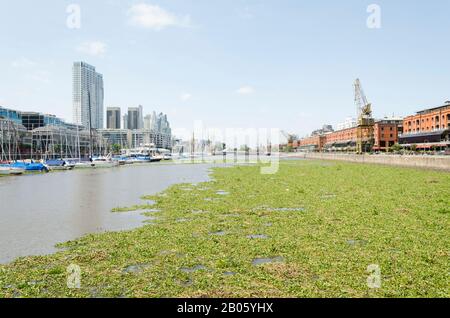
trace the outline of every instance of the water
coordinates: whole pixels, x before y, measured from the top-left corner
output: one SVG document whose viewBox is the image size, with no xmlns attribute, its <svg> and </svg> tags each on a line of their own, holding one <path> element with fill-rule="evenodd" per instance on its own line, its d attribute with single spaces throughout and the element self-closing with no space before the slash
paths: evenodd
<svg viewBox="0 0 450 318">
<path fill-rule="evenodd" d="M 267 239 L 270 237 L 264 234 L 256 234 L 254 235 L 248 235 L 247 238 L 252 239 Z"/>
<path fill-rule="evenodd" d="M 188 268 L 184 267 L 180 269 L 183 272 L 187 273 L 191 273 L 199 271 L 203 271 L 207 269 L 204 265 L 197 265 L 191 268 Z"/>
<path fill-rule="evenodd" d="M 0 178 L 0 263 L 7 263 L 21 256 L 50 254 L 56 251 L 55 244 L 75 239 L 89 233 L 124 230 L 131 229 L 142 225 L 147 218 L 138 212 L 112 213 L 113 208 L 147 203 L 139 198 L 142 196 L 156 194 L 177 183 L 195 183 L 208 181 L 208 170 L 213 166 L 208 164 L 184 165 L 180 164 L 168 165 L 154 165 L 148 164 L 119 167 L 110 169 L 77 170 L 37 175 L 30 175 Z"/>
<path fill-rule="evenodd" d="M 280 263 L 284 262 L 284 258 L 279 256 L 272 258 L 257 258 L 252 261 L 252 265 L 256 266 L 261 265 L 273 263 Z"/>
</svg>

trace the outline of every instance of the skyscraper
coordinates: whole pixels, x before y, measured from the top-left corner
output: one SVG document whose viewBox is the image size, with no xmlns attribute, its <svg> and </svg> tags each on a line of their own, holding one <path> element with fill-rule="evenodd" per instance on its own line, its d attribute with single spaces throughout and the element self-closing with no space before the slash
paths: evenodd
<svg viewBox="0 0 450 318">
<path fill-rule="evenodd" d="M 95 67 L 83 62 L 74 62 L 72 71 L 73 77 L 73 119 L 74 123 L 97 129 L 103 128 L 104 124 L 104 110 L 103 101 L 104 97 L 103 76 L 95 71 Z"/>
<path fill-rule="evenodd" d="M 120 107 L 108 107 L 107 110 L 107 128 L 110 129 L 120 129 L 121 119 L 121 111 Z"/>
<path fill-rule="evenodd" d="M 128 126 L 127 128 L 131 130 L 135 130 L 140 129 L 139 119 L 140 117 L 139 112 L 140 114 L 140 108 L 138 107 L 129 107 L 128 110 Z"/>
<path fill-rule="evenodd" d="M 138 129 L 143 129 L 144 127 L 144 120 L 143 111 L 143 107 L 144 106 L 140 105 L 138 107 L 139 112 L 138 115 Z"/>
<path fill-rule="evenodd" d="M 144 119 L 144 129 L 149 130 L 151 130 L 151 124 L 152 116 L 150 115 L 146 115 Z"/>
</svg>

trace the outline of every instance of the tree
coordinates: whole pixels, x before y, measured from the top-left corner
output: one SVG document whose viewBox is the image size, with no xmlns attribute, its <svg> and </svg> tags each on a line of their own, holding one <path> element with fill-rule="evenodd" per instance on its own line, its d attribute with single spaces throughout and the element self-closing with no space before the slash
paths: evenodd
<svg viewBox="0 0 450 318">
<path fill-rule="evenodd" d="M 390 147 L 390 151 L 391 151 L 395 153 L 401 151 L 402 147 L 397 143 L 395 144 L 394 145 Z"/>
<path fill-rule="evenodd" d="M 114 154 L 120 154 L 121 149 L 122 147 L 118 144 L 113 144 L 112 146 L 112 150 Z"/>
</svg>

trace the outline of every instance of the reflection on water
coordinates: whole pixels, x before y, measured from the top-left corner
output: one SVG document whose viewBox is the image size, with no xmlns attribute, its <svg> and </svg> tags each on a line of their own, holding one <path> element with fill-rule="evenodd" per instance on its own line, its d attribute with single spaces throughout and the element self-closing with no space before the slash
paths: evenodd
<svg viewBox="0 0 450 318">
<path fill-rule="evenodd" d="M 7 263 L 20 256 L 48 254 L 55 251 L 54 244 L 77 238 L 89 233 L 130 229 L 141 225 L 146 218 L 138 212 L 111 213 L 112 208 L 124 206 L 131 206 L 141 202 L 140 197 L 144 195 L 155 194 L 176 183 L 195 183 L 208 181 L 208 170 L 212 166 L 207 164 L 187 165 L 141 165 L 120 167 L 111 169 L 78 170 L 40 175 L 0 178 L 0 263 Z"/>
</svg>

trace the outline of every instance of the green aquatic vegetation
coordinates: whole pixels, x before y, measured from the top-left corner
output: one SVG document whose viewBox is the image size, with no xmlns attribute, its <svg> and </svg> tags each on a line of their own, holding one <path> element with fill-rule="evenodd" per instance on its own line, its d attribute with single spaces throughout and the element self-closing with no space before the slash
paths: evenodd
<svg viewBox="0 0 450 318">
<path fill-rule="evenodd" d="M 120 207 L 114 208 L 110 211 L 115 213 L 120 212 L 131 212 L 143 210 L 153 209 L 154 207 L 154 205 L 145 204 L 143 205 L 136 205 L 129 207 Z"/>
<path fill-rule="evenodd" d="M 64 250 L 52 255 L 20 258 L 10 264 L 0 266 L 0 297 L 449 297 L 448 276 L 450 237 L 448 208 L 450 204 L 450 173 L 405 168 L 320 161 L 281 161 L 279 172 L 273 175 L 261 175 L 258 166 L 241 166 L 213 169 L 214 182 L 175 185 L 166 190 L 163 195 L 146 196 L 144 200 L 154 200 L 156 205 L 136 206 L 134 210 L 147 209 L 159 210 L 157 222 L 129 231 L 93 234 L 59 245 Z M 368 265 L 377 264 L 381 270 L 382 286 L 378 289 L 370 289 L 367 284 Z M 67 288 L 67 265 L 76 264 L 81 270 L 80 289 Z M 116 212 L 133 210 L 120 207 Z"/>
</svg>

